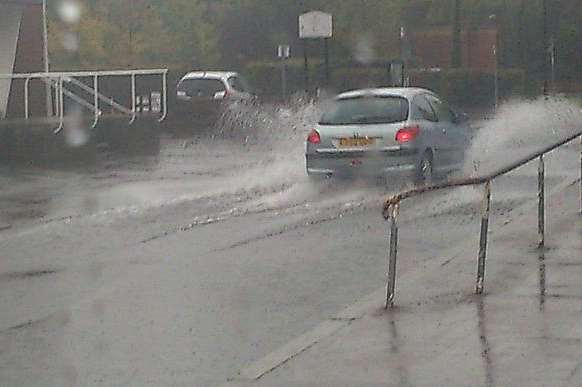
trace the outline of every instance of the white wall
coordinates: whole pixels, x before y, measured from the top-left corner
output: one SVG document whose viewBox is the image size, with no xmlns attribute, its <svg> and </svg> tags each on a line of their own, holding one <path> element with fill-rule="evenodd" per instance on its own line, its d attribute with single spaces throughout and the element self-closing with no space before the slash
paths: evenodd
<svg viewBox="0 0 582 387">
<path fill-rule="evenodd" d="M 13 72 L 16 51 L 20 25 L 22 17 L 23 6 L 12 4 L 0 4 L 0 74 L 9 74 Z M 5 117 L 10 89 L 11 84 L 10 80 L 0 80 L 0 119 Z"/>
</svg>

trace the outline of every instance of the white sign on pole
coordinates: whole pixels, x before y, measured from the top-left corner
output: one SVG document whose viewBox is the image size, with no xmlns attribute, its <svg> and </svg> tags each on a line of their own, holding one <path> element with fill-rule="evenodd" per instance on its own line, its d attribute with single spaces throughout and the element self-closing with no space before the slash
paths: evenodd
<svg viewBox="0 0 582 387">
<path fill-rule="evenodd" d="M 301 39 L 320 38 L 331 38 L 333 33 L 333 21 L 332 16 L 333 15 L 318 11 L 313 11 L 306 13 L 299 16 L 299 36 Z"/>
</svg>

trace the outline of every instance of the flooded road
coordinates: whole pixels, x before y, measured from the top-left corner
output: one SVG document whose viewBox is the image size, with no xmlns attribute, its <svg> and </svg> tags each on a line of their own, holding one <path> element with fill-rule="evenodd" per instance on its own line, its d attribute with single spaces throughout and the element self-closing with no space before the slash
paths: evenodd
<svg viewBox="0 0 582 387">
<path fill-rule="evenodd" d="M 162 134 L 159 146 L 152 154 L 133 156 L 102 145 L 94 165 L 79 169 L 4 168 L 0 174 L 0 338 L 0 379 L 11 385 L 41 386 L 54 385 L 116 386 L 167 385 L 218 386 L 242 366 L 270 352 L 383 285 L 385 272 L 386 226 L 381 216 L 382 198 L 411 184 L 395 178 L 386 185 L 368 181 L 309 181 L 304 171 L 303 140 L 317 114 L 317 108 L 307 105 L 302 110 L 254 115 L 245 135 L 229 134 L 227 122 L 222 135 L 178 136 Z M 455 241 L 474 239 L 477 245 L 480 189 L 468 188 L 447 192 L 439 192 L 405 203 L 402 209 L 403 243 L 412 258 L 401 263 L 402 273 L 419 271 Z M 524 205 L 536 198 L 537 172 L 534 164 L 496 181 L 493 187 L 493 215 L 500 224 L 518 219 Z M 548 158 L 548 186 L 553 187 L 575 179 L 579 148 L 571 146 Z"/>
</svg>

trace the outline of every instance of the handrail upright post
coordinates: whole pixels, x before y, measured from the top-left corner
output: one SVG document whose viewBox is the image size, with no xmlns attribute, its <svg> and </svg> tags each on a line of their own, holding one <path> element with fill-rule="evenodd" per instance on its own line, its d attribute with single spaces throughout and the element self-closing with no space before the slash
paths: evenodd
<svg viewBox="0 0 582 387">
<path fill-rule="evenodd" d="M 168 112 L 168 108 L 167 103 L 168 105 L 167 84 L 167 74 L 168 74 L 167 70 L 165 70 L 162 75 L 162 82 L 163 102 L 163 111 L 162 115 L 158 120 L 158 122 L 162 122 L 167 118 Z"/>
<path fill-rule="evenodd" d="M 485 184 L 484 189 L 484 193 L 482 205 L 482 213 L 480 237 L 478 260 L 478 265 L 476 285 L 476 294 L 482 294 L 484 287 L 484 280 L 487 248 L 488 230 L 490 212 L 491 190 L 491 182 L 489 179 Z"/>
<path fill-rule="evenodd" d="M 538 171 L 538 247 L 543 248 L 545 244 L 545 170 L 544 157 L 542 154 L 539 158 Z"/>
<path fill-rule="evenodd" d="M 396 272 L 397 251 L 398 243 L 398 224 L 399 202 L 390 206 L 389 211 L 390 232 L 389 241 L 388 269 L 387 274 L 386 299 L 385 307 L 386 309 L 394 307 L 395 290 Z"/>
<path fill-rule="evenodd" d="M 131 77 L 131 89 L 132 107 L 131 111 L 132 113 L 132 117 L 130 121 L 130 125 L 134 123 L 136 119 L 136 74 L 132 72 Z"/>
<path fill-rule="evenodd" d="M 63 130 L 64 126 L 64 93 L 63 76 L 59 75 L 57 79 L 58 104 L 59 108 L 58 110 L 59 118 L 59 126 L 54 130 L 54 134 L 58 134 Z"/>
<path fill-rule="evenodd" d="M 98 123 L 100 114 L 99 107 L 99 95 L 98 88 L 99 84 L 98 80 L 98 76 L 96 73 L 93 77 L 94 103 L 94 121 L 92 125 L 92 128 L 96 128 L 96 127 Z"/>
<path fill-rule="evenodd" d="M 54 115 L 55 117 L 59 115 L 60 110 L 60 106 L 59 87 L 58 78 L 53 78 L 55 79 L 48 77 L 50 78 L 47 78 L 50 84 L 53 85 L 54 89 L 55 109 Z"/>
<path fill-rule="evenodd" d="M 24 105 L 25 115 L 25 119 L 28 120 L 29 118 L 29 89 L 30 77 L 28 77 L 25 79 L 24 88 L 24 99 L 25 107 Z"/>
</svg>

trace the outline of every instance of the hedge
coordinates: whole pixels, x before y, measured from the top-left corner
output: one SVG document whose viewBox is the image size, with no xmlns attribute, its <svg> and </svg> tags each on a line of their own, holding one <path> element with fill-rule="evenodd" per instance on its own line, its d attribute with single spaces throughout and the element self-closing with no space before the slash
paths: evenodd
<svg viewBox="0 0 582 387">
<path fill-rule="evenodd" d="M 428 88 L 440 94 L 453 104 L 460 106 L 483 106 L 493 104 L 495 91 L 494 90 L 495 79 L 494 74 L 490 73 L 462 69 L 460 70 L 449 70 L 436 72 L 416 71 L 410 71 L 411 84 L 415 86 Z M 498 79 L 499 89 L 499 98 L 504 99 L 515 96 L 529 96 L 535 93 L 535 88 L 528 87 L 525 71 L 521 70 L 505 69 L 499 71 Z"/>
<path fill-rule="evenodd" d="M 464 69 L 430 71 L 410 70 L 409 75 L 412 86 L 425 87 L 438 93 L 455 105 L 462 106 L 485 106 L 492 105 L 494 101 L 494 75 L 486 72 Z M 330 90 L 336 92 L 359 88 L 385 86 L 389 84 L 386 68 L 378 66 L 374 67 L 354 66 L 348 67 L 332 66 Z M 244 73 L 255 88 L 258 94 L 267 98 L 281 98 L 281 64 L 256 62 L 247 66 Z M 499 69 L 499 97 L 503 99 L 515 96 L 521 96 L 528 97 L 539 93 L 539 84 L 528 80 L 524 70 L 516 69 Z M 304 71 L 302 62 L 295 61 L 288 63 L 287 80 L 287 85 L 289 93 L 302 91 L 304 87 Z M 322 63 L 310 63 L 310 85 L 324 85 L 324 69 Z"/>
</svg>

